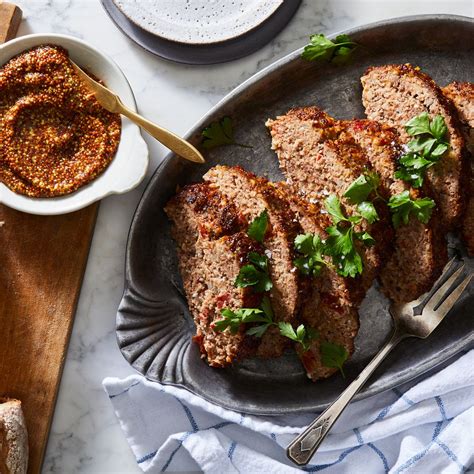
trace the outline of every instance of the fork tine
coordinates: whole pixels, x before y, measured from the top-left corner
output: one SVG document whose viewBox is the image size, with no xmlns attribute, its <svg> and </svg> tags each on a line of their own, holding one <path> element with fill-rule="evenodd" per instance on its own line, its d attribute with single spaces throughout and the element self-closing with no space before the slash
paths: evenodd
<svg viewBox="0 0 474 474">
<path fill-rule="evenodd" d="M 446 275 L 447 274 L 451 271 L 454 265 L 457 260 L 456 257 L 454 257 L 445 265 L 441 274 L 433 285 L 431 290 L 428 294 L 439 285 Z M 427 294 L 425 293 L 411 303 L 412 306 L 415 307 L 422 304 L 426 299 Z M 433 293 L 432 297 L 436 294 L 434 293 Z"/>
<path fill-rule="evenodd" d="M 441 320 L 450 310 L 455 304 L 467 286 L 470 282 L 473 275 L 474 274 L 470 274 L 457 286 L 441 305 L 437 308 L 435 312 L 437 317 Z"/>
<path fill-rule="evenodd" d="M 454 272 L 446 281 L 431 297 L 426 303 L 423 310 L 434 311 L 436 306 L 446 295 L 450 288 L 458 277 L 464 268 L 464 264 L 459 267 L 459 269 Z"/>
</svg>

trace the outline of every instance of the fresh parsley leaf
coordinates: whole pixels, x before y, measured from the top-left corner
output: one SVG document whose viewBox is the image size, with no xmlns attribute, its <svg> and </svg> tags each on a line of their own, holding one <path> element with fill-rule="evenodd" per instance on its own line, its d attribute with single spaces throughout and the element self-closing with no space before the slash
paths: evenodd
<svg viewBox="0 0 474 474">
<path fill-rule="evenodd" d="M 438 158 L 440 157 L 449 149 L 449 145 L 446 143 L 438 143 L 431 152 L 431 156 L 434 157 Z"/>
<path fill-rule="evenodd" d="M 269 298 L 265 296 L 262 301 L 261 308 L 242 308 L 234 311 L 228 308 L 225 308 L 221 310 L 222 319 L 214 322 L 214 328 L 220 331 L 225 331 L 228 327 L 232 334 L 236 334 L 239 330 L 242 324 L 249 323 L 260 323 L 259 325 L 248 329 L 246 333 L 250 335 L 254 335 L 260 337 L 270 326 L 275 324 L 273 321 L 273 313 Z"/>
<path fill-rule="evenodd" d="M 399 160 L 399 168 L 395 173 L 395 178 L 403 180 L 411 184 L 415 188 L 420 188 L 423 184 L 426 170 L 436 164 L 443 155 L 449 148 L 449 144 L 445 139 L 447 132 L 447 127 L 444 118 L 438 114 L 431 121 L 427 112 L 424 112 L 413 118 L 405 124 L 407 133 L 416 137 L 407 144 L 408 151 Z"/>
<path fill-rule="evenodd" d="M 331 216 L 334 223 L 337 224 L 342 221 L 346 221 L 348 220 L 343 213 L 341 207 L 340 201 L 336 195 L 330 195 L 324 202 L 325 208 Z"/>
<path fill-rule="evenodd" d="M 354 42 L 346 35 L 338 35 L 332 42 L 323 34 L 310 35 L 310 44 L 306 45 L 302 54 L 302 58 L 309 61 L 315 61 L 322 60 L 339 64 L 346 62 L 354 50 L 358 45 Z"/>
<path fill-rule="evenodd" d="M 275 324 L 273 321 L 273 312 L 270 300 L 268 296 L 264 296 L 261 304 L 261 308 L 265 316 L 265 318 L 260 321 L 263 324 L 249 328 L 246 332 L 246 334 L 251 335 L 258 337 L 262 337 L 266 330 L 271 326 Z"/>
<path fill-rule="evenodd" d="M 372 221 L 377 218 L 375 209 L 371 202 L 365 202 L 361 209 L 364 215 L 355 215 L 348 218 L 342 212 L 339 200 L 336 196 L 329 196 L 325 202 L 326 208 L 332 217 L 335 225 L 327 228 L 326 231 L 329 236 L 326 240 L 323 250 L 323 253 L 332 257 L 332 261 L 338 274 L 345 276 L 355 277 L 363 271 L 363 266 L 362 259 L 355 246 L 355 239 L 362 241 L 365 245 L 370 246 L 375 243 L 374 239 L 366 232 L 355 232 L 354 226 L 360 223 L 364 217 Z"/>
<path fill-rule="evenodd" d="M 247 235 L 253 239 L 261 243 L 263 242 L 268 225 L 268 214 L 265 209 L 261 214 L 254 219 L 250 224 L 247 231 Z"/>
<path fill-rule="evenodd" d="M 419 188 L 423 185 L 424 179 L 424 174 L 422 171 L 415 169 L 405 169 L 401 168 L 395 172 L 394 177 L 402 180 L 408 183 L 415 188 Z"/>
<path fill-rule="evenodd" d="M 343 195 L 350 200 L 354 204 L 359 204 L 367 200 L 370 194 L 378 188 L 380 180 L 379 176 L 375 173 L 371 172 L 367 172 L 358 177 L 355 181 L 354 180 Z"/>
<path fill-rule="evenodd" d="M 357 208 L 360 215 L 364 218 L 371 224 L 378 220 L 379 218 L 378 214 L 373 203 L 368 201 L 363 201 L 358 204 Z"/>
<path fill-rule="evenodd" d="M 343 346 L 333 343 L 325 341 L 322 341 L 320 345 L 321 360 L 324 366 L 330 368 L 335 368 L 339 369 L 343 377 L 345 377 L 343 369 L 343 365 L 347 359 L 349 355 L 347 351 Z"/>
<path fill-rule="evenodd" d="M 264 272 L 268 272 L 268 264 L 269 260 L 267 256 L 263 254 L 260 254 L 256 252 L 249 252 L 248 257 L 249 261 L 253 264 L 260 270 Z"/>
<path fill-rule="evenodd" d="M 367 232 L 357 232 L 359 233 L 355 233 L 355 237 L 359 240 L 362 241 L 365 245 L 369 247 L 374 245 L 375 243 L 375 239 Z"/>
<path fill-rule="evenodd" d="M 218 121 L 213 122 L 202 131 L 202 146 L 207 149 L 215 148 L 215 147 L 227 145 L 235 145 L 247 148 L 252 148 L 251 146 L 235 142 L 231 117 L 225 117 Z"/>
<path fill-rule="evenodd" d="M 392 220 L 395 227 L 397 227 L 401 224 L 408 224 L 410 215 L 413 214 L 417 219 L 423 223 L 427 223 L 431 216 L 432 210 L 435 206 L 434 202 L 431 198 L 411 199 L 408 189 L 400 194 L 391 197 L 388 204 L 392 212 Z"/>
<path fill-rule="evenodd" d="M 241 324 L 248 322 L 259 322 L 265 319 L 264 313 L 261 309 L 255 308 L 243 308 L 233 311 L 228 308 L 222 308 L 221 313 L 223 319 L 214 322 L 214 327 L 219 331 L 223 331 L 227 328 L 229 328 L 232 334 L 236 334 L 239 330 Z"/>
<path fill-rule="evenodd" d="M 270 290 L 273 286 L 273 285 L 268 272 L 268 256 L 259 254 L 256 252 L 250 252 L 248 258 L 251 263 L 245 265 L 241 267 L 238 275 L 234 283 L 235 286 L 241 288 L 252 287 L 255 292 L 265 292 Z"/>
<path fill-rule="evenodd" d="M 202 144 L 203 147 L 208 149 L 224 145 L 229 145 L 234 144 L 234 140 L 232 122 L 229 117 L 225 117 L 219 121 L 212 122 L 211 124 L 202 131 L 202 135 L 203 139 Z"/>
<path fill-rule="evenodd" d="M 332 226 L 325 229 L 329 236 L 326 242 L 325 253 L 332 256 L 345 255 L 349 254 L 352 250 L 354 246 L 353 237 L 353 227 L 349 227 L 341 228 L 337 226 Z"/>
<path fill-rule="evenodd" d="M 448 131 L 448 129 L 444 120 L 442 116 L 438 115 L 436 115 L 433 119 L 430 124 L 430 131 L 433 136 L 437 139 L 440 140 L 444 140 Z"/>
<path fill-rule="evenodd" d="M 320 273 L 325 263 L 323 256 L 323 250 L 324 246 L 319 235 L 314 235 L 310 233 L 305 234 L 301 234 L 296 237 L 294 242 L 295 250 L 303 256 L 294 259 L 294 265 L 299 269 L 302 274 L 307 275 L 318 276 Z"/>
<path fill-rule="evenodd" d="M 405 128 L 408 134 L 414 136 L 427 133 L 431 135 L 430 125 L 430 121 L 429 116 L 427 112 L 423 112 L 417 116 L 416 116 L 411 119 L 405 124 Z"/>
<path fill-rule="evenodd" d="M 339 254 L 332 256 L 333 263 L 335 266 L 337 273 L 342 276 L 354 278 L 363 271 L 363 264 L 362 259 L 360 255 L 354 247 L 349 253 L 345 255 Z"/>
<path fill-rule="evenodd" d="M 261 307 L 264 313 L 269 319 L 273 319 L 273 311 L 271 305 L 270 299 L 268 296 L 264 296 L 262 300 Z"/>
<path fill-rule="evenodd" d="M 311 342 L 319 336 L 316 330 L 312 328 L 307 328 L 302 324 L 297 327 L 296 332 L 290 323 L 286 322 L 280 322 L 278 325 L 281 335 L 301 344 L 304 351 L 310 350 Z"/>
<path fill-rule="evenodd" d="M 349 276 L 354 278 L 363 271 L 363 266 L 361 257 L 355 248 L 354 237 L 357 237 L 354 231 L 353 227 L 341 228 L 334 226 L 326 229 L 329 235 L 328 239 L 326 240 L 325 253 L 331 256 L 334 265 L 336 269 L 337 273 L 345 277 Z"/>
</svg>

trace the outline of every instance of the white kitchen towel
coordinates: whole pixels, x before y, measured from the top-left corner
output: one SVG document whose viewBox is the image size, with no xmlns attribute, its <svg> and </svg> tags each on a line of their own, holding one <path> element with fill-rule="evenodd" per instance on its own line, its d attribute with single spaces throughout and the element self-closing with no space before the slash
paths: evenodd
<svg viewBox="0 0 474 474">
<path fill-rule="evenodd" d="M 309 472 L 324 471 L 330 473 L 450 473 L 465 472 L 474 461 L 474 350 L 470 350 L 442 370 L 416 384 L 409 384 L 351 404 L 335 425 L 310 464 L 302 469 Z M 125 435 L 140 467 L 147 473 L 182 471 L 202 471 L 206 473 L 290 473 L 300 471 L 285 457 L 285 447 L 316 415 L 311 414 L 270 417 L 244 415 L 218 407 L 182 389 L 150 382 L 137 374 L 124 379 L 106 378 L 103 383 Z"/>
</svg>

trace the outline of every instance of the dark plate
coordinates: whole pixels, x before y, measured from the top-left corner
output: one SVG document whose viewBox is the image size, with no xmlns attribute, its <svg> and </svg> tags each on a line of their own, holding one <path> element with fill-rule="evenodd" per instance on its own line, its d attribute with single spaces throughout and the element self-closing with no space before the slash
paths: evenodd
<svg viewBox="0 0 474 474">
<path fill-rule="evenodd" d="M 203 65 L 225 62 L 237 59 L 253 53 L 262 47 L 275 37 L 286 25 L 296 12 L 302 0 L 285 0 L 272 15 L 255 28 L 233 39 L 204 45 L 195 45 L 171 41 L 159 36 L 152 34 L 134 23 L 118 9 L 112 0 L 101 0 L 102 5 L 111 19 L 122 32 L 140 46 L 146 50 L 165 59 L 186 64 Z"/>
<path fill-rule="evenodd" d="M 209 122 L 226 115 L 233 117 L 237 142 L 252 144 L 252 150 L 236 147 L 222 147 L 207 153 L 207 165 L 197 166 L 170 155 L 159 168 L 144 193 L 131 225 L 126 258 L 126 289 L 117 314 L 117 338 L 123 355 L 135 369 L 151 380 L 181 386 L 214 403 L 232 409 L 254 414 L 277 414 L 321 409 L 335 398 L 361 370 L 386 339 L 391 328 L 387 302 L 375 288 L 371 289 L 360 310 L 361 329 L 356 341 L 356 352 L 347 366 L 345 380 L 338 376 L 314 384 L 308 381 L 294 353 L 272 361 L 250 359 L 226 370 L 210 368 L 200 357 L 197 346 L 190 341 L 194 329 L 182 290 L 174 244 L 170 236 L 170 226 L 162 208 L 174 193 L 178 184 L 199 181 L 206 170 L 218 163 L 237 165 L 275 180 L 282 179 L 274 153 L 270 150 L 270 137 L 264 124 L 266 119 L 284 113 L 291 107 L 316 104 L 338 118 L 363 117 L 359 79 L 369 65 L 410 62 L 420 66 L 442 85 L 454 80 L 473 81 L 474 21 L 468 18 L 449 16 L 422 16 L 397 19 L 351 30 L 346 33 L 367 47 L 360 49 L 352 64 L 340 67 L 302 61 L 298 50 L 270 66 L 245 82 L 225 98 L 192 129 L 187 138 L 198 144 L 200 132 Z M 357 398 L 367 397 L 405 382 L 433 368 L 473 342 L 473 290 L 472 285 L 440 327 L 427 340 L 409 339 L 400 344 L 382 365 Z"/>
</svg>

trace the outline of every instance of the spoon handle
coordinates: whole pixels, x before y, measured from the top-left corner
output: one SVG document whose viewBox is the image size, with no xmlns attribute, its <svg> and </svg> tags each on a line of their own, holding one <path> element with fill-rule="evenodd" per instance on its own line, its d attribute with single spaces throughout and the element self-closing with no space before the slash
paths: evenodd
<svg viewBox="0 0 474 474">
<path fill-rule="evenodd" d="M 388 354 L 406 335 L 396 329 L 390 339 L 358 376 L 334 402 L 296 438 L 287 448 L 287 457 L 298 465 L 306 465 L 309 461 L 327 435 L 333 425 L 353 398 L 359 391 L 367 381 L 374 371 Z"/>
<path fill-rule="evenodd" d="M 165 146 L 178 155 L 188 160 L 199 163 L 204 163 L 205 161 L 201 153 L 192 145 L 180 137 L 150 121 L 131 110 L 120 102 L 121 111 L 120 112 L 145 130 L 152 136 Z"/>
</svg>

